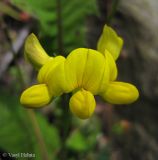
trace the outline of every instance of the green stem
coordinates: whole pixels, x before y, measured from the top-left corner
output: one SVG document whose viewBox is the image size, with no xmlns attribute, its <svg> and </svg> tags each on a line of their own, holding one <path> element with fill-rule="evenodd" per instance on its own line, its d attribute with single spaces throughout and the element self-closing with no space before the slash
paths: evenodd
<svg viewBox="0 0 158 160">
<path fill-rule="evenodd" d="M 69 158 L 67 157 L 66 144 L 65 146 L 67 138 L 69 134 L 70 127 L 71 117 L 69 110 L 69 99 L 70 95 L 66 94 L 68 95 L 63 94 L 65 95 L 62 95 L 61 102 L 61 107 L 63 111 L 63 112 L 60 123 L 60 126 L 61 130 L 60 128 L 61 134 L 60 132 L 62 140 L 62 144 L 59 154 L 59 158 L 61 159 L 65 159 Z"/>
<path fill-rule="evenodd" d="M 29 115 L 34 131 L 34 132 L 36 136 L 38 142 L 41 155 L 43 160 L 49 160 L 49 158 L 45 143 L 44 142 L 41 131 L 38 124 L 36 116 L 33 110 L 31 109 L 27 109 L 28 117 Z"/>
<path fill-rule="evenodd" d="M 58 36 L 58 40 L 57 38 L 58 42 L 58 50 L 60 54 L 63 54 L 63 50 L 64 52 L 63 47 L 63 32 L 62 23 L 62 19 L 61 4 L 61 0 L 56 0 L 57 8 L 57 22 Z"/>
<path fill-rule="evenodd" d="M 69 95 L 67 94 L 68 95 L 63 95 L 62 98 L 61 106 L 63 110 L 62 123 L 63 127 L 61 128 L 63 128 L 63 132 L 62 139 L 65 145 L 65 142 L 67 138 L 69 131 L 70 123 L 70 119 L 69 104 Z"/>
<path fill-rule="evenodd" d="M 107 23 L 109 24 L 114 16 L 117 10 L 118 4 L 119 4 L 119 0 L 112 0 L 112 3 L 110 8 L 111 8 L 107 16 Z"/>
</svg>

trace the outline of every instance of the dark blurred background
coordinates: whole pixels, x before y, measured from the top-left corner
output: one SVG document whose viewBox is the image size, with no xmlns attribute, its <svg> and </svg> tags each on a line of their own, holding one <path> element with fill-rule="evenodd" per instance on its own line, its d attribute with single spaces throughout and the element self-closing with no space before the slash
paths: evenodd
<svg viewBox="0 0 158 160">
<path fill-rule="evenodd" d="M 158 121 L 158 53 L 158 0 L 68 0 L 40 0 L 36 1 L 32 0 L 0 0 L 0 160 L 7 159 L 67 160 L 158 160 L 158 129 L 157 125 Z M 95 113 L 90 119 L 83 121 L 73 116 L 69 111 L 67 104 L 63 101 L 64 97 L 58 97 L 48 106 L 44 108 L 36 110 L 29 110 L 22 107 L 19 102 L 19 98 L 23 89 L 36 82 L 36 77 L 37 71 L 24 59 L 23 48 L 26 37 L 32 32 L 36 34 L 44 48 L 50 56 L 60 55 L 67 56 L 71 50 L 80 47 L 96 48 L 97 41 L 102 31 L 104 24 L 111 25 L 124 40 L 124 45 L 117 63 L 119 74 L 118 80 L 129 82 L 137 86 L 140 93 L 140 97 L 137 102 L 130 105 L 122 105 L 116 106 L 105 103 L 97 96 L 97 105 Z"/>
</svg>

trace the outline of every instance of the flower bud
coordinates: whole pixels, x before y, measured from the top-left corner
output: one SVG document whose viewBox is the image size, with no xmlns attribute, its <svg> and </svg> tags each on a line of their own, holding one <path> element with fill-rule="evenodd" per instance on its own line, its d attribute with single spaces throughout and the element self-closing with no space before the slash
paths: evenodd
<svg viewBox="0 0 158 160">
<path fill-rule="evenodd" d="M 20 103 L 25 106 L 27 107 L 34 108 L 38 108 L 43 106 L 49 103 L 51 99 L 52 96 L 50 96 L 47 86 L 44 84 L 37 84 L 39 85 L 34 85 L 31 87 L 25 90 L 22 94 L 20 99 Z"/>
<path fill-rule="evenodd" d="M 49 57 L 45 51 L 42 47 L 36 36 L 33 33 L 29 35 L 26 40 L 25 45 L 24 51 L 25 57 L 34 67 L 38 69 L 42 67 L 49 59 L 53 57 Z"/>
<path fill-rule="evenodd" d="M 127 83 L 122 82 L 118 82 L 114 81 L 109 83 L 107 88 L 105 92 L 101 95 L 106 101 L 112 104 L 129 104 L 137 100 L 139 96 L 139 93 L 137 89 L 134 85 Z"/>
<path fill-rule="evenodd" d="M 82 119 L 86 119 L 90 117 L 93 113 L 96 106 L 96 103 L 94 97 L 92 93 L 83 89 L 82 89 L 78 91 L 74 94 L 72 96 L 70 99 L 69 105 L 70 107 L 71 112 L 75 115 Z"/>
</svg>

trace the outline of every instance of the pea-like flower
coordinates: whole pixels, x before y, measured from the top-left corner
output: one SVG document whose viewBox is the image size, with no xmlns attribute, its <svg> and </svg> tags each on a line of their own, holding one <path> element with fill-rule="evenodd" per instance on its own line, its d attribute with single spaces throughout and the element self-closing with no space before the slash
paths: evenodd
<svg viewBox="0 0 158 160">
<path fill-rule="evenodd" d="M 134 102 L 139 96 L 137 88 L 131 84 L 127 83 L 121 82 L 116 81 L 117 75 L 117 69 L 115 61 L 118 57 L 123 44 L 123 40 L 116 33 L 113 29 L 106 25 L 105 24 L 103 32 L 100 37 L 97 46 L 97 50 L 90 49 L 86 48 L 79 48 L 72 51 L 66 58 L 62 56 L 51 57 L 47 55 L 34 34 L 29 35 L 25 43 L 25 56 L 31 64 L 39 70 L 37 78 L 38 84 L 34 85 L 26 90 L 22 93 L 20 101 L 24 106 L 29 107 L 37 108 L 42 107 L 48 104 L 54 98 L 63 94 L 63 93 L 67 93 L 72 92 L 72 96 L 69 102 L 69 106 L 72 113 L 82 119 L 89 118 L 93 113 L 95 109 L 96 105 L 94 96 L 99 95 L 106 101 L 113 104 L 128 104 Z"/>
</svg>

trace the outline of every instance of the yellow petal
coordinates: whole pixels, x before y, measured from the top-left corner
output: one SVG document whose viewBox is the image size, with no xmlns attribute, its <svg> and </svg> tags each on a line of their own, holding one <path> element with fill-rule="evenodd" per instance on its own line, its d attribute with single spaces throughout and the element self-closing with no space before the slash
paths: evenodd
<svg viewBox="0 0 158 160">
<path fill-rule="evenodd" d="M 58 56 L 53 59 L 47 62 L 40 70 L 37 78 L 39 83 L 46 83 L 51 94 L 55 96 L 59 96 L 60 95 L 64 92 L 69 92 L 73 90 L 75 88 L 71 88 L 71 86 L 69 86 L 65 78 L 65 67 L 64 69 L 65 62 L 65 58 L 61 56 Z"/>
<path fill-rule="evenodd" d="M 44 65 L 49 59 L 50 58 L 51 58 L 53 57 L 49 57 L 45 51 L 42 47 L 36 36 L 33 33 L 29 35 L 26 40 L 25 43 L 24 53 L 26 58 L 34 67 L 38 69 Z"/>
<path fill-rule="evenodd" d="M 109 66 L 109 71 L 110 69 L 109 73 L 110 71 L 110 81 L 112 81 L 116 80 L 118 72 L 117 71 L 116 63 L 115 62 L 112 56 L 109 52 L 109 51 L 105 49 L 104 55 L 105 55 L 106 62 L 107 62 Z"/>
<path fill-rule="evenodd" d="M 105 60 L 104 56 L 97 51 L 90 49 L 89 49 L 87 53 L 87 59 L 85 68 L 83 78 L 83 85 L 85 89 L 91 92 L 95 95 L 99 93 L 101 91 L 99 90 L 98 90 L 102 81 L 103 77 L 104 76 L 104 82 L 107 81 L 108 83 L 109 79 L 109 75 L 104 75 L 105 71 L 106 69 L 106 72 L 108 68 L 106 68 Z"/>
<path fill-rule="evenodd" d="M 80 48 L 73 50 L 68 56 L 66 59 L 65 64 L 65 71 L 67 82 L 71 86 L 73 87 L 71 88 L 78 88 L 82 87 L 82 79 L 84 71 L 87 58 L 87 53 L 88 49 L 84 48 Z"/>
<path fill-rule="evenodd" d="M 58 56 L 50 60 L 44 65 L 43 66 L 39 71 L 37 78 L 39 83 L 42 83 L 47 81 L 48 77 L 51 73 L 52 71 L 53 73 L 54 68 L 55 68 L 59 65 L 64 61 L 65 61 L 65 58 L 62 56 Z"/>
<path fill-rule="evenodd" d="M 98 41 L 97 48 L 97 50 L 104 54 L 105 49 L 109 51 L 112 55 L 115 61 L 117 59 L 120 53 L 123 43 L 123 42 L 122 38 L 118 36 L 114 30 L 110 27 L 106 25 L 105 24 L 103 31 L 103 32 L 100 37 Z"/>
<path fill-rule="evenodd" d="M 20 99 L 20 103 L 25 106 L 27 107 L 36 108 L 42 107 L 47 104 L 51 101 L 52 96 L 50 96 L 50 94 L 46 85 L 44 84 L 37 84 L 39 85 L 34 85 L 31 87 L 25 90 L 22 94 Z"/>
<path fill-rule="evenodd" d="M 96 103 L 94 97 L 91 92 L 87 91 L 83 89 L 82 89 L 78 91 L 74 94 L 72 96 L 70 99 L 69 105 L 70 107 L 71 112 L 75 115 L 82 119 L 86 119 L 90 117 L 93 113 L 95 109 L 96 105 Z"/>
<path fill-rule="evenodd" d="M 58 61 L 54 60 L 57 58 L 52 58 L 54 59 L 49 60 L 46 64 L 41 67 L 38 73 L 37 79 L 39 83 L 45 83 L 48 76 L 52 69 L 53 68 L 56 66 Z"/>
<path fill-rule="evenodd" d="M 71 85 L 68 85 L 70 84 L 66 81 L 65 72 L 65 58 L 61 59 L 60 58 L 60 63 L 57 64 L 59 65 L 55 65 L 57 66 L 53 68 L 47 77 L 47 78 L 46 82 L 49 88 L 51 93 L 56 96 L 58 96 L 64 93 L 71 92 L 74 88 L 73 89 Z"/>
<path fill-rule="evenodd" d="M 139 96 L 139 93 L 137 89 L 134 85 L 128 83 L 120 82 L 114 81 L 116 82 L 113 82 L 109 83 L 108 87 L 105 92 L 101 95 L 107 102 L 114 104 L 129 104 L 137 100 Z"/>
<path fill-rule="evenodd" d="M 103 55 L 99 52 L 91 49 L 81 48 L 80 48 L 71 52 L 69 56 L 67 58 L 65 64 L 65 71 L 68 84 L 69 82 L 75 88 L 83 88 L 87 90 L 88 90 L 94 94 L 97 94 L 99 91 L 100 84 L 102 80 L 104 71 L 105 71 L 105 59 Z M 107 80 L 109 80 L 108 77 Z"/>
<path fill-rule="evenodd" d="M 100 84 L 98 89 L 98 93 L 96 94 L 99 94 L 105 91 L 109 83 L 110 77 L 110 72 L 109 63 L 106 57 L 105 59 L 105 64 L 104 71 L 102 75 L 102 80 L 101 78 Z"/>
</svg>

